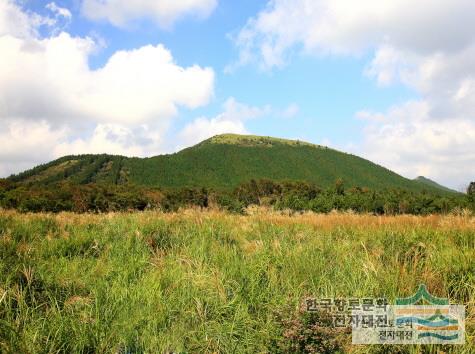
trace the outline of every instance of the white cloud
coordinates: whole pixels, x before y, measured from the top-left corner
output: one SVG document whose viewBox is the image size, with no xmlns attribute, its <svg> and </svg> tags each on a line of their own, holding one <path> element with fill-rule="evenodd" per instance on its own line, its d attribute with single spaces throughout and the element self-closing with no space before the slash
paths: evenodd
<svg viewBox="0 0 475 354">
<path fill-rule="evenodd" d="M 193 108 L 206 104 L 213 93 L 214 74 L 212 69 L 195 66 L 183 68 L 174 63 L 171 53 L 161 45 L 143 47 L 135 50 L 115 52 L 102 69 L 91 70 L 88 65 L 88 59 L 96 44 L 89 38 L 75 38 L 64 32 L 57 36 L 44 39 L 32 38 L 25 40 L 6 35 L 0 38 L 0 50 L 3 55 L 0 59 L 0 101 L 6 102 L 0 108 L 0 115 L 5 116 L 20 116 L 35 119 L 46 119 L 58 121 L 77 119 L 93 119 L 100 122 L 127 123 L 141 123 L 155 119 L 168 118 L 176 114 L 178 106 Z"/>
<path fill-rule="evenodd" d="M 179 137 L 183 143 L 177 148 L 180 149 L 187 146 L 191 146 L 196 144 L 215 135 L 229 133 L 242 134 L 246 134 L 248 133 L 242 121 L 228 120 L 222 118 L 218 116 L 210 119 L 203 117 L 198 118 L 186 125 L 179 135 Z"/>
<path fill-rule="evenodd" d="M 156 139 L 148 139 L 150 131 L 147 126 L 140 129 L 133 129 L 126 126 L 115 124 L 98 124 L 93 131 L 91 135 L 86 138 L 78 138 L 72 141 L 61 142 L 54 147 L 54 156 L 62 156 L 74 154 L 83 154 L 87 153 L 96 154 L 101 154 L 105 152 L 112 154 L 131 156 L 145 156 L 155 148 L 159 148 L 161 143 L 160 136 Z"/>
<path fill-rule="evenodd" d="M 46 8 L 53 12 L 57 17 L 62 17 L 69 20 L 72 18 L 72 15 L 68 8 L 59 7 L 55 2 L 51 2 L 46 5 Z"/>
<path fill-rule="evenodd" d="M 38 15 L 39 14 L 23 11 L 14 1 L 8 0 L 0 0 L 0 36 L 7 35 L 7 34 L 23 38 L 33 36 L 37 34 L 37 31 L 40 26 L 51 26 L 55 23 L 54 19 Z"/>
<path fill-rule="evenodd" d="M 20 119 L 6 121 L 3 117 L 0 121 L 0 176 L 5 176 L 32 167 L 37 164 L 48 162 L 51 158 L 51 153 L 59 142 L 64 138 L 66 132 L 64 128 L 52 131 L 48 123 L 44 121 L 31 122 Z"/>
<path fill-rule="evenodd" d="M 376 53 L 375 58 L 370 65 L 368 72 L 377 79 L 379 83 L 385 84 L 398 81 L 414 89 L 422 98 L 417 102 L 410 102 L 394 107 L 386 112 L 378 112 L 369 116 L 380 120 L 380 124 L 370 123 L 365 134 L 366 148 L 364 154 L 401 173 L 411 176 L 423 175 L 433 178 L 454 188 L 459 189 L 475 178 L 475 37 L 474 42 L 457 52 L 446 52 L 440 51 L 428 54 L 418 54 L 405 49 L 392 49 L 380 48 Z"/>
<path fill-rule="evenodd" d="M 365 143 L 359 152 L 401 173 L 411 176 L 425 174 L 453 186 L 474 179 L 474 170 L 466 166 L 475 166 L 475 110 L 475 23 L 473 19 L 475 4 L 474 0 L 423 0 L 416 2 L 405 0 L 382 1 L 378 0 L 365 0 L 354 2 L 343 0 L 270 0 L 265 8 L 255 17 L 250 19 L 234 39 L 239 52 L 239 60 L 229 67 L 257 63 L 264 69 L 278 68 L 286 65 L 293 55 L 333 55 L 360 56 L 369 53 L 375 54 L 364 73 L 375 80 L 380 85 L 402 84 L 414 90 L 419 96 L 418 101 L 405 103 L 390 109 L 386 112 L 372 112 L 367 109 L 357 113 L 357 117 L 366 121 Z"/>
<path fill-rule="evenodd" d="M 364 113 L 371 121 L 366 127 L 364 144 L 354 150 L 376 162 L 389 167 L 408 177 L 413 178 L 420 175 L 427 176 L 456 189 L 466 184 L 475 174 L 475 151 L 474 147 L 475 137 L 475 121 L 467 119 L 434 120 L 430 115 L 431 106 L 426 101 L 412 101 L 400 106 L 393 107 L 383 114 L 375 112 L 372 118 L 370 112 Z"/>
<path fill-rule="evenodd" d="M 0 157 L 2 161 L 14 162 L 26 155 L 31 154 L 43 155 L 45 151 L 51 148 L 50 144 L 59 141 L 64 134 L 64 130 L 51 131 L 47 122 L 43 121 L 35 122 L 30 122 L 22 120 L 17 120 L 6 122 L 1 120 L 0 147 Z"/>
<path fill-rule="evenodd" d="M 117 26 L 123 27 L 140 18 L 146 18 L 156 22 L 159 25 L 163 27 L 170 27 L 176 21 L 182 17 L 191 15 L 200 18 L 205 18 L 209 16 L 215 8 L 217 4 L 217 0 L 118 0 L 84 0 L 82 7 L 83 14 L 90 19 L 97 20 L 105 20 Z"/>
<path fill-rule="evenodd" d="M 56 158 L 67 155 L 86 154 L 100 154 L 105 153 L 141 157 L 165 152 L 165 146 L 162 137 L 165 133 L 166 126 L 154 126 L 144 125 L 133 127 L 117 124 L 97 124 L 83 137 L 75 137 L 73 128 L 65 126 L 55 128 L 47 121 L 32 121 L 17 118 L 13 120 L 0 121 L 0 176 L 5 176 L 25 170 L 38 164 L 48 162 Z"/>
<path fill-rule="evenodd" d="M 223 105 L 223 112 L 212 118 L 200 117 L 187 124 L 178 135 L 180 143 L 177 149 L 193 145 L 213 136 L 220 134 L 230 133 L 241 134 L 247 134 L 248 132 L 245 126 L 246 120 L 255 119 L 267 115 L 271 112 L 271 106 L 257 107 L 249 106 L 238 102 L 233 98 L 229 98 Z"/>
<path fill-rule="evenodd" d="M 92 71 L 87 62 L 98 46 L 92 38 L 74 37 L 64 31 L 41 39 L 37 30 L 45 21 L 38 21 L 35 14 L 27 13 L 12 1 L 0 0 L 0 10 L 8 11 L 8 18 L 0 11 L 0 104 L 0 121 L 3 125 L 2 145 L 4 153 L 0 159 L 0 173 L 19 171 L 25 165 L 20 161 L 38 162 L 42 162 L 66 153 L 103 152 L 142 155 L 159 152 L 162 137 L 165 128 L 181 107 L 193 109 L 207 104 L 214 94 L 214 70 L 198 66 L 181 67 L 174 60 L 171 53 L 161 45 L 149 45 L 133 50 L 116 51 L 102 67 Z M 31 123 L 31 133 L 36 137 L 43 135 L 48 141 L 40 150 L 18 138 L 19 131 L 27 131 Z M 8 168 L 2 167 L 11 151 L 21 152 L 21 157 L 17 154 L 11 154 L 19 162 L 9 161 Z M 26 138 L 38 142 L 31 135 L 22 133 Z"/>
<path fill-rule="evenodd" d="M 59 6 L 54 2 L 50 2 L 44 7 L 47 9 L 54 15 L 54 19 L 50 19 L 51 35 L 56 35 L 60 33 L 66 29 L 70 25 L 72 18 L 72 14 L 70 10 Z"/>
<path fill-rule="evenodd" d="M 402 47 L 421 54 L 438 51 L 442 48 L 449 52 L 456 52 L 473 41 L 475 4 L 472 0 L 423 0 L 416 2 L 405 0 L 382 1 L 378 0 L 364 0 L 350 3 L 346 0 L 270 0 L 265 8 L 255 18 L 251 18 L 235 38 L 237 46 L 240 50 L 240 60 L 243 64 L 258 58 L 266 68 L 284 65 L 289 54 L 295 49 L 310 53 L 357 54 L 365 50 L 385 43 L 398 48 Z"/>
</svg>

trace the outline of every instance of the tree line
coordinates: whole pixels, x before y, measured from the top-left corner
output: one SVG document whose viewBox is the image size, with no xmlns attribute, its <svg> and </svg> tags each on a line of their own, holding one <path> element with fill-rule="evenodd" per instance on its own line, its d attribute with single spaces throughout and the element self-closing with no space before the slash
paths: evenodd
<svg viewBox="0 0 475 354">
<path fill-rule="evenodd" d="M 331 188 L 323 189 L 311 183 L 290 181 L 277 182 L 265 180 L 252 180 L 239 186 L 231 191 L 202 188 L 184 188 L 165 189 L 142 187 L 131 184 L 105 184 L 97 183 L 79 184 L 64 182 L 45 185 L 23 184 L 8 180 L 0 180 L 0 207 L 6 209 L 14 209 L 24 212 L 59 212 L 64 211 L 81 212 L 101 212 L 158 209 L 167 212 L 189 207 L 208 208 L 212 207 L 243 214 L 249 205 L 267 206 L 277 210 L 308 211 L 327 213 L 333 210 L 345 211 L 350 210 L 361 213 L 386 214 L 405 214 L 424 215 L 438 213 L 447 213 L 457 210 L 468 209 L 475 210 L 475 182 L 470 183 L 466 194 L 415 192 L 400 189 L 372 190 L 367 188 L 353 187 L 347 188 L 342 180 L 337 180 Z"/>
</svg>

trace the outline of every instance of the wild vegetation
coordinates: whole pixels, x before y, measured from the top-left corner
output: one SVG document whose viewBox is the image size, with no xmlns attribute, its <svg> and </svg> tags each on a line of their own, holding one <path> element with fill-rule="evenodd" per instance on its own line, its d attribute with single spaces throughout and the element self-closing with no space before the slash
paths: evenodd
<svg viewBox="0 0 475 354">
<path fill-rule="evenodd" d="M 77 184 L 69 182 L 61 182 L 46 184 L 27 184 L 0 179 L 0 207 L 7 209 L 16 209 L 23 212 L 58 212 L 62 211 L 85 212 L 99 212 L 156 209 L 164 211 L 175 211 L 181 208 L 194 207 L 220 209 L 242 214 L 249 205 L 265 206 L 275 210 L 308 211 L 326 213 L 336 210 L 389 215 L 402 214 L 427 215 L 434 213 L 442 213 L 459 212 L 465 209 L 475 210 L 475 202 L 472 192 L 466 194 L 446 193 L 416 192 L 400 189 L 372 190 L 358 187 L 348 188 L 342 180 L 337 180 L 333 186 L 323 189 L 311 183 L 290 181 L 282 182 L 275 182 L 271 180 L 253 180 L 243 183 L 233 190 L 219 190 L 203 188 L 162 188 L 141 187 L 130 184 L 113 184 L 99 183 Z"/>
<path fill-rule="evenodd" d="M 211 211 L 186 210 L 179 213 L 152 212 L 105 214 L 22 214 L 12 211 L 0 211 L 0 353 L 325 353 L 475 353 L 475 218 L 468 216 L 380 216 L 333 213 L 327 215 L 306 213 L 290 217 L 276 212 L 252 213 L 247 216 Z M 306 297 L 386 297 L 391 301 L 398 297 L 412 295 L 420 283 L 425 283 L 433 294 L 467 306 L 467 340 L 464 346 L 403 346 L 351 346 L 349 331 L 326 329 L 316 326 L 315 315 L 325 322 L 325 314 L 310 315 L 301 309 Z"/>
</svg>

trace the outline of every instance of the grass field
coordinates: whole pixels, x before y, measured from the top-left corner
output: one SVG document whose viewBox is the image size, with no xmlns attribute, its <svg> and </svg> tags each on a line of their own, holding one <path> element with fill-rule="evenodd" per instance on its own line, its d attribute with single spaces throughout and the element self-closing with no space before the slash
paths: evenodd
<svg viewBox="0 0 475 354">
<path fill-rule="evenodd" d="M 387 353 L 475 353 L 475 218 L 467 216 L 390 217 L 344 214 L 286 216 L 272 213 L 256 213 L 246 216 L 189 210 L 170 215 L 155 212 L 93 215 L 57 214 L 22 214 L 0 211 L 0 352 L 5 353 L 277 353 L 312 352 Z M 345 330 L 314 331 L 308 315 L 300 309 L 305 297 L 386 297 L 390 300 L 413 294 L 421 282 L 436 296 L 449 297 L 452 302 L 467 305 L 467 344 L 463 346 L 428 347 L 351 346 L 351 337 Z"/>
</svg>

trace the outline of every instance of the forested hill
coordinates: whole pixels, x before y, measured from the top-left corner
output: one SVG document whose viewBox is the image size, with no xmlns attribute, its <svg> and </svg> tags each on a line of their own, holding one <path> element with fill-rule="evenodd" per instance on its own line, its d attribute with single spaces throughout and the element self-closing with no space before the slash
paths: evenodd
<svg viewBox="0 0 475 354">
<path fill-rule="evenodd" d="M 215 189 L 231 189 L 250 180 L 268 179 L 276 181 L 292 180 L 313 183 L 322 188 L 327 188 L 334 185 L 336 179 L 342 179 L 347 187 L 358 186 L 378 190 L 395 188 L 413 191 L 450 192 L 444 187 L 421 180 L 409 180 L 385 168 L 359 157 L 322 146 L 296 141 L 265 137 L 226 134 L 213 137 L 194 146 L 173 154 L 156 156 L 149 158 L 129 158 L 121 156 L 103 155 L 91 155 L 67 156 L 8 178 L 12 181 L 28 184 L 49 184 L 64 181 L 80 184 L 94 183 L 111 184 L 121 184 L 130 183 L 141 186 L 166 188 L 203 187 Z"/>
</svg>

